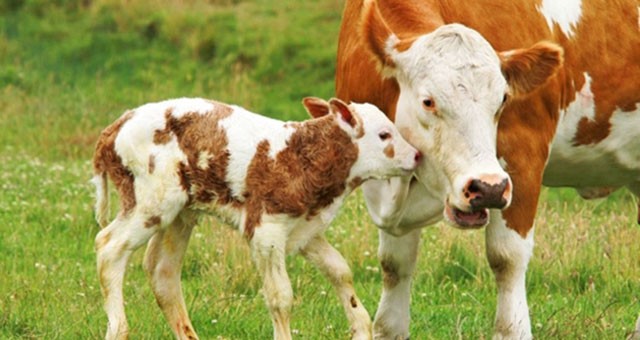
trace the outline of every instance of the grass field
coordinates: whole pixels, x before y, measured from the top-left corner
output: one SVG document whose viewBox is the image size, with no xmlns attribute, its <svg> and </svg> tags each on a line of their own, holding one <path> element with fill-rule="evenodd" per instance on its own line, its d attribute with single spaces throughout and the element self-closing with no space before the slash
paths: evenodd
<svg viewBox="0 0 640 340">
<path fill-rule="evenodd" d="M 332 96 L 336 42 L 343 1 L 195 0 L 84 1 L 7 0 L 0 3 L 0 339 L 94 339 L 102 337 L 106 325 L 96 273 L 93 240 L 98 229 L 93 219 L 90 157 L 99 131 L 127 108 L 170 97 L 201 96 L 238 104 L 281 119 L 305 119 L 300 101 L 305 95 Z M 534 335 L 539 339 L 624 339 L 640 313 L 640 227 L 635 223 L 636 201 L 627 191 L 619 191 L 606 200 L 583 202 L 570 190 L 544 189 L 537 220 L 535 255 L 529 267 L 527 283 Z M 485 339 L 491 336 L 495 305 L 495 285 L 484 255 L 484 232 L 463 232 L 441 224 L 425 229 L 412 297 L 412 339 Z M 227 227 L 207 218 L 196 230 L 184 262 L 183 285 L 193 322 L 202 339 L 263 339 L 271 337 L 271 326 L 244 240 Z M 291 257 L 288 266 L 295 294 L 292 325 L 295 339 L 348 339 L 348 326 L 329 283 L 301 258 Z M 350 198 L 327 235 L 353 266 L 358 293 L 373 316 L 382 285 L 376 254 L 377 232 L 371 223 L 359 192 Z M 157 307 L 141 266 L 142 250 L 132 260 L 124 287 L 132 339 L 171 338 L 171 333 Z"/>
</svg>

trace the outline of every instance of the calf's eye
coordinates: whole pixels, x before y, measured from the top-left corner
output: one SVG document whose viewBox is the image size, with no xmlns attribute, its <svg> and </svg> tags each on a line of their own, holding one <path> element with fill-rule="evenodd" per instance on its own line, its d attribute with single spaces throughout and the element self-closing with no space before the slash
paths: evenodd
<svg viewBox="0 0 640 340">
<path fill-rule="evenodd" d="M 385 141 L 391 138 L 391 134 L 388 132 L 380 132 L 379 135 L 380 140 Z"/>
</svg>

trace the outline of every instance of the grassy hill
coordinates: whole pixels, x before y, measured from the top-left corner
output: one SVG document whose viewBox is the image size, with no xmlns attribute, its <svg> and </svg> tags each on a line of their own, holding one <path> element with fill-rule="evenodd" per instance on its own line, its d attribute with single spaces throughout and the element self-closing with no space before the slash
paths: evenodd
<svg viewBox="0 0 640 340">
<path fill-rule="evenodd" d="M 250 1 L 123 1 L 109 0 L 87 1 L 28 1 L 13 0 L 0 7 L 0 104 L 9 110 L 3 110 L 0 128 L 14 132 L 1 135 L 0 145 L 22 144 L 26 148 L 36 145 L 47 145 L 46 158 L 89 156 L 96 132 L 124 110 L 146 102 L 185 96 L 200 96 L 242 105 L 252 110 L 283 119 L 297 120 L 306 118 L 306 113 L 300 104 L 302 97 L 310 95 L 328 97 L 333 94 L 334 61 L 341 6 L 337 1 L 284 2 L 276 7 L 270 0 Z M 20 125 L 26 125 L 27 131 L 14 129 Z M 23 112 L 16 116 L 9 112 Z"/>
</svg>

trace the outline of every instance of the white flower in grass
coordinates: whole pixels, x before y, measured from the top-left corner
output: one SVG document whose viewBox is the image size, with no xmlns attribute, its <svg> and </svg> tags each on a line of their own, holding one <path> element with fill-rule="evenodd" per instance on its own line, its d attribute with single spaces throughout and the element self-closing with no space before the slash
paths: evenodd
<svg viewBox="0 0 640 340">
<path fill-rule="evenodd" d="M 300 330 L 296 329 L 293 329 L 292 332 L 292 334 L 296 335 L 300 335 L 301 334 Z"/>
<path fill-rule="evenodd" d="M 218 320 L 216 319 L 212 319 L 211 322 L 211 324 L 217 324 L 218 322 Z"/>
<path fill-rule="evenodd" d="M 371 266 L 367 266 L 366 265 L 365 270 L 370 271 L 376 273 L 378 273 L 380 268 Z"/>
</svg>

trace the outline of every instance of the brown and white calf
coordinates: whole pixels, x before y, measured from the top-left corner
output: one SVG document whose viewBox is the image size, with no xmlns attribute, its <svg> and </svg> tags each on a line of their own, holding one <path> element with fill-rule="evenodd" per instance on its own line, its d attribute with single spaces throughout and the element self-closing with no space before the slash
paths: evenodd
<svg viewBox="0 0 640 340">
<path fill-rule="evenodd" d="M 371 338 L 370 317 L 356 295 L 352 285 L 352 272 L 341 255 L 322 235 L 346 196 L 364 180 L 409 174 L 415 169 L 421 157 L 420 153 L 406 142 L 389 119 L 372 104 L 348 104 L 336 99 L 326 101 L 316 98 L 306 98 L 303 102 L 310 114 L 316 118 L 301 122 L 282 122 L 252 113 L 242 108 L 202 99 L 183 98 L 148 104 L 127 112 L 103 131 L 97 143 L 94 164 L 97 192 L 96 215 L 102 229 L 96 237 L 97 265 L 108 320 L 107 339 L 126 338 L 128 334 L 122 289 L 126 266 L 131 254 L 148 241 L 144 262 L 157 302 L 178 339 L 197 339 L 196 334 L 187 313 L 180 283 L 181 264 L 192 230 L 201 212 L 213 213 L 236 225 L 249 242 L 254 263 L 263 280 L 263 293 L 272 317 L 275 339 L 290 339 L 289 313 L 292 302 L 292 290 L 285 266 L 285 255 L 299 252 L 322 272 L 335 287 L 350 323 L 354 338 Z M 107 176 L 116 185 L 121 201 L 121 211 L 107 227 L 108 204 Z"/>
</svg>

